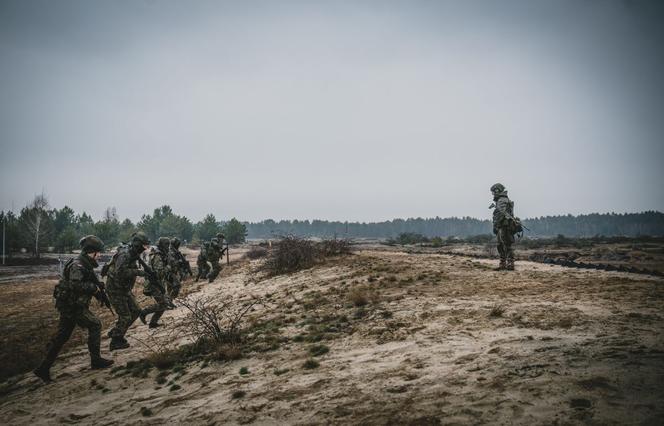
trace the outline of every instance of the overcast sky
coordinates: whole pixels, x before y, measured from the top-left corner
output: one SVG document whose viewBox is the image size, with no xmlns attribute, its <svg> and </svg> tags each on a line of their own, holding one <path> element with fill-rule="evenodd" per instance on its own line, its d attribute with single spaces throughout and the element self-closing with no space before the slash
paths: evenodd
<svg viewBox="0 0 664 426">
<path fill-rule="evenodd" d="M 0 209 L 19 209 L 44 189 L 55 207 L 66 205 L 99 218 L 107 206 L 116 206 L 120 216 L 136 219 L 163 203 L 196 221 L 210 211 L 220 219 L 262 220 L 288 218 L 374 221 L 403 217 L 489 216 L 490 186 L 498 180 L 507 186 L 520 217 L 573 213 L 664 210 L 664 48 L 662 2 L 569 0 L 551 1 L 278 1 L 0 1 Z"/>
</svg>

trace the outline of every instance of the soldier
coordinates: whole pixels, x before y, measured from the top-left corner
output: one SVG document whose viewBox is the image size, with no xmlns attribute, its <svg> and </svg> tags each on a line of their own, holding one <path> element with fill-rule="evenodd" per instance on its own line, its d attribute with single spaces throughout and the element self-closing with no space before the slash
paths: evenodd
<svg viewBox="0 0 664 426">
<path fill-rule="evenodd" d="M 195 280 L 197 283 L 200 278 L 207 278 L 210 268 L 207 262 L 207 254 L 210 247 L 210 242 L 203 242 L 197 259 L 197 276 Z"/>
<path fill-rule="evenodd" d="M 171 298 L 172 299 L 177 297 L 181 288 L 181 281 L 184 279 L 190 268 L 188 263 L 182 254 L 178 249 L 180 245 L 180 242 L 178 238 L 174 238 L 170 240 L 170 246 L 168 255 L 169 263 L 172 273 L 172 277 L 169 285 L 168 292 Z"/>
<path fill-rule="evenodd" d="M 146 277 L 146 272 L 138 268 L 138 261 L 140 254 L 149 247 L 150 241 L 144 233 L 139 231 L 133 234 L 129 245 L 120 247 L 106 269 L 108 274 L 107 289 L 110 300 L 118 316 L 117 322 L 108 334 L 111 339 L 110 350 L 124 349 L 130 346 L 124 336 L 128 329 L 139 316 L 141 311 L 132 292 L 136 277 Z"/>
<path fill-rule="evenodd" d="M 172 286 L 171 281 L 173 273 L 169 264 L 168 251 L 169 253 L 170 240 L 164 236 L 158 239 L 156 250 L 152 251 L 149 258 L 150 266 L 158 278 L 158 282 L 152 282 L 147 279 L 144 283 L 144 294 L 153 297 L 157 303 L 142 310 L 139 315 L 142 322 L 146 325 L 146 316 L 152 314 L 148 328 L 156 328 L 160 326 L 159 321 L 165 310 L 169 309 L 171 304 L 170 297 L 166 292 L 168 288 Z"/>
<path fill-rule="evenodd" d="M 223 248 L 224 234 L 218 233 L 216 237 L 211 240 L 209 248 L 207 252 L 207 259 L 211 265 L 211 269 L 208 275 L 208 279 L 209 283 L 213 282 L 219 274 L 221 270 L 220 259 L 223 255 L 226 249 Z"/>
<path fill-rule="evenodd" d="M 516 222 L 514 218 L 513 207 L 514 203 L 508 199 L 506 188 L 501 183 L 496 183 L 490 189 L 493 195 L 494 204 L 490 206 L 494 208 L 493 215 L 493 232 L 497 237 L 497 245 L 500 256 L 500 266 L 495 270 L 514 270 L 514 253 L 512 247 L 514 241 L 514 231 Z"/>
<path fill-rule="evenodd" d="M 102 358 L 100 353 L 101 335 L 101 322 L 89 309 L 89 304 L 92 297 L 99 297 L 101 291 L 94 270 L 98 265 L 96 260 L 104 248 L 103 242 L 97 236 L 89 235 L 80 240 L 81 253 L 77 258 L 69 260 L 64 267 L 61 280 L 56 286 L 54 293 L 56 301 L 56 307 L 60 315 L 57 333 L 52 338 L 48 346 L 47 354 L 39 366 L 32 372 L 45 382 L 51 382 L 50 370 L 57 356 L 77 325 L 88 330 L 88 339 L 87 343 L 91 361 L 91 368 L 96 369 L 106 368 L 112 365 L 114 361 Z"/>
</svg>

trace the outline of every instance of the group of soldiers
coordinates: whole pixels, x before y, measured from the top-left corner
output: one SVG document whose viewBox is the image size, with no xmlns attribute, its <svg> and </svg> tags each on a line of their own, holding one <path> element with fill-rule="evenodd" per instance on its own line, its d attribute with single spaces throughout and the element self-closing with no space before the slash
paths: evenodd
<svg viewBox="0 0 664 426">
<path fill-rule="evenodd" d="M 60 351 L 77 325 L 88 330 L 88 345 L 93 369 L 110 367 L 114 361 L 101 357 L 100 349 L 101 337 L 101 321 L 88 308 L 93 296 L 116 310 L 117 322 L 108 333 L 111 351 L 124 349 L 130 346 L 125 337 L 126 332 L 137 318 L 151 328 L 160 327 L 159 320 L 165 311 L 174 307 L 172 300 L 179 295 L 182 280 L 189 274 L 193 276 L 189 263 L 179 250 L 180 242 L 177 238 L 171 239 L 164 237 L 159 238 L 155 247 L 150 250 L 148 258 L 149 266 L 141 257 L 151 245 L 148 238 L 143 232 L 135 232 L 128 244 L 120 246 L 110 261 L 103 266 L 101 275 L 107 277 L 106 285 L 99 281 L 94 271 L 98 265 L 97 260 L 105 245 L 98 237 L 90 235 L 80 239 L 81 254 L 66 263 L 60 280 L 54 291 L 56 306 L 60 314 L 58 330 L 49 343 L 46 356 L 33 373 L 46 382 L 51 381 L 50 369 Z M 516 234 L 522 231 L 520 220 L 514 216 L 514 203 L 508 198 L 505 186 L 497 182 L 490 188 L 493 198 L 493 231 L 496 236 L 500 258 L 499 270 L 514 270 L 514 252 L 512 248 Z M 203 243 L 197 261 L 198 270 L 196 280 L 207 278 L 209 282 L 214 281 L 221 271 L 220 259 L 228 249 L 223 247 L 224 236 L 218 233 L 211 241 Z M 136 277 L 144 277 L 144 294 L 153 297 L 155 303 L 141 310 L 132 292 Z M 147 316 L 151 316 L 148 324 Z"/>
<path fill-rule="evenodd" d="M 207 278 L 209 282 L 213 282 L 219 274 L 221 270 L 221 266 L 220 261 L 225 252 L 228 257 L 228 247 L 223 247 L 224 235 L 219 233 L 208 242 L 203 242 L 197 260 L 198 275 L 197 273 L 196 281 Z"/>
<path fill-rule="evenodd" d="M 61 278 L 54 290 L 54 297 L 60 316 L 57 331 L 48 344 L 46 356 L 33 373 L 45 382 L 51 382 L 50 370 L 57 356 L 77 325 L 88 330 L 88 345 L 92 369 L 108 368 L 114 361 L 101 357 L 101 323 L 98 317 L 90 311 L 89 305 L 93 297 L 115 311 L 118 320 L 108 334 L 110 340 L 109 351 L 119 350 L 131 347 L 124 335 L 137 318 L 151 329 L 161 326 L 159 321 L 165 311 L 174 308 L 173 300 L 180 294 L 181 284 L 187 275 L 194 276 L 189 263 L 179 249 L 180 241 L 176 238 L 171 239 L 164 237 L 158 239 L 155 247 L 150 249 L 150 241 L 143 232 L 135 232 L 129 243 L 121 245 L 111 259 L 102 268 L 101 275 L 107 279 L 105 285 L 98 279 L 94 269 L 99 266 L 97 261 L 104 248 L 102 240 L 92 234 L 80 240 L 81 252 L 79 256 L 68 261 L 64 266 Z M 222 248 L 224 236 L 219 234 L 203 246 L 199 255 L 197 281 L 202 275 L 212 283 L 222 269 L 219 260 L 227 248 Z M 134 296 L 133 289 L 137 277 L 144 277 L 143 293 L 154 298 L 154 304 L 141 309 Z"/>
</svg>

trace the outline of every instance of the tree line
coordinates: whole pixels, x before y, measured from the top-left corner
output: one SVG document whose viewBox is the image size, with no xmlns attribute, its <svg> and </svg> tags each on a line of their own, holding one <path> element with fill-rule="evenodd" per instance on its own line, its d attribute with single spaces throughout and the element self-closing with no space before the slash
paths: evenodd
<svg viewBox="0 0 664 426">
<path fill-rule="evenodd" d="M 429 238 L 438 237 L 465 237 L 492 234 L 492 221 L 488 219 L 482 220 L 470 217 L 436 218 L 413 218 L 367 223 L 312 220 L 284 220 L 280 221 L 268 220 L 246 224 L 249 238 L 269 238 L 275 235 L 293 234 L 301 236 L 322 237 L 334 236 L 356 238 L 395 238 L 403 234 L 418 234 Z M 599 214 L 546 216 L 522 220 L 527 229 L 525 235 L 531 237 L 551 237 L 561 234 L 572 237 L 590 237 L 598 235 L 609 236 L 664 236 L 664 213 L 655 211 L 647 211 L 640 213 L 629 213 L 621 214 L 611 213 Z"/>
<path fill-rule="evenodd" d="M 144 214 L 138 222 L 134 223 L 129 219 L 120 220 L 115 207 L 108 207 L 101 219 L 95 221 L 87 212 L 77 214 L 72 208 L 65 206 L 59 209 L 50 207 L 47 197 L 43 194 L 35 197 L 33 201 L 22 209 L 17 215 L 10 211 L 0 211 L 0 220 L 4 226 L 5 249 L 9 257 L 13 253 L 26 251 L 36 257 L 46 250 L 66 253 L 78 248 L 78 242 L 83 236 L 93 234 L 101 238 L 109 248 L 128 241 L 133 233 L 140 230 L 146 233 L 153 243 L 160 237 L 175 237 L 187 243 L 209 240 L 219 232 L 223 232 L 230 244 L 245 242 L 247 234 L 246 226 L 235 218 L 225 221 L 218 221 L 213 214 L 206 215 L 201 221 L 194 223 L 186 217 L 174 213 L 170 206 L 166 205 L 154 209 L 153 214 Z"/>
<path fill-rule="evenodd" d="M 224 233 L 228 242 L 232 244 L 244 242 L 246 238 L 263 239 L 286 235 L 306 237 L 374 238 L 383 239 L 395 238 L 403 234 L 417 234 L 429 238 L 465 237 L 492 234 L 492 224 L 490 219 L 482 220 L 470 217 L 397 219 L 380 222 L 350 222 L 315 220 L 287 220 L 275 221 L 270 219 L 259 222 L 241 222 L 235 218 L 221 222 L 212 213 L 195 223 L 185 216 L 176 214 L 168 204 L 157 208 L 150 214 L 144 214 L 138 222 L 134 223 L 129 219 L 120 220 L 115 207 L 107 208 L 102 218 L 95 221 L 87 212 L 77 213 L 67 205 L 59 209 L 51 207 L 46 196 L 42 193 L 16 215 L 10 211 L 0 211 L 0 220 L 4 223 L 7 254 L 24 250 L 37 256 L 46 249 L 52 249 L 58 252 L 68 252 L 77 248 L 79 239 L 88 234 L 98 235 L 109 247 L 128 241 L 133 232 L 141 230 L 153 241 L 162 236 L 178 238 L 189 243 L 209 240 L 219 232 Z M 664 213 L 656 211 L 647 211 L 640 213 L 617 213 L 547 216 L 523 220 L 527 237 L 547 237 L 562 235 L 571 237 L 614 236 L 664 236 Z"/>
</svg>

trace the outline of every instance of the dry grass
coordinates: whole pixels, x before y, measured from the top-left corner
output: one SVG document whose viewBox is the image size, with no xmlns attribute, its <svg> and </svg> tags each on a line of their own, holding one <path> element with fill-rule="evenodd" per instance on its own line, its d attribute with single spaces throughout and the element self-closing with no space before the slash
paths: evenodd
<svg viewBox="0 0 664 426">
<path fill-rule="evenodd" d="M 377 303 L 379 299 L 378 292 L 368 286 L 361 285 L 357 285 L 349 290 L 347 297 L 349 302 L 358 307 L 366 306 L 370 303 Z"/>
<path fill-rule="evenodd" d="M 265 257 L 268 255 L 268 251 L 265 247 L 257 246 L 252 246 L 245 254 L 245 256 L 249 259 L 253 260 Z"/>
<path fill-rule="evenodd" d="M 331 239 L 322 241 L 317 243 L 300 237 L 290 235 L 281 237 L 274 245 L 272 250 L 268 252 L 268 258 L 260 269 L 269 276 L 273 276 L 300 271 L 301 270 L 308 269 L 330 257 L 346 255 L 351 253 L 350 241 L 342 239 Z"/>
<path fill-rule="evenodd" d="M 496 305 L 492 306 L 488 315 L 489 317 L 493 318 L 502 317 L 505 312 L 506 308 L 502 305 L 496 304 Z"/>
</svg>

